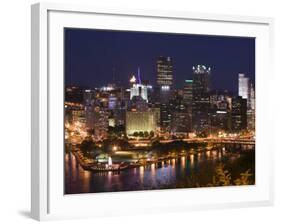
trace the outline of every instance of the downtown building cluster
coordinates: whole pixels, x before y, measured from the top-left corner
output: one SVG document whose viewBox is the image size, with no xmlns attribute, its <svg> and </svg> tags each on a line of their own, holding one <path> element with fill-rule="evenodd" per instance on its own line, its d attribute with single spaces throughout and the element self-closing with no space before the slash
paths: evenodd
<svg viewBox="0 0 281 224">
<path fill-rule="evenodd" d="M 156 59 L 156 75 L 152 78 L 156 79 L 156 84 L 152 85 L 149 81 L 142 79 L 140 69 L 132 75 L 126 87 L 112 83 L 100 88 L 83 88 L 75 86 L 67 86 L 65 92 L 65 122 L 70 125 L 77 124 L 81 126 L 97 140 L 107 139 L 110 134 L 118 137 L 139 138 L 153 138 L 156 136 L 166 138 L 184 138 L 192 136 L 208 136 L 213 134 L 226 133 L 239 133 L 245 131 L 254 131 L 255 127 L 255 95 L 254 86 L 250 79 L 244 74 L 237 74 L 238 90 L 238 95 L 233 95 L 226 91 L 220 91 L 211 88 L 210 78 L 211 74 L 211 68 L 204 65 L 196 65 L 189 72 L 193 74 L 191 79 L 182 80 L 183 88 L 175 88 L 174 81 L 174 74 L 173 61 L 171 57 L 165 57 L 161 56 Z"/>
</svg>

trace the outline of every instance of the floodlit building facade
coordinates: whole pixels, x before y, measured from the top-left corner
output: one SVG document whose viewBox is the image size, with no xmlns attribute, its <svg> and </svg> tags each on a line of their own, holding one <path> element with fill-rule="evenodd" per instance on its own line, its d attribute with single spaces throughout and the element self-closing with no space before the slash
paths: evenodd
<svg viewBox="0 0 281 224">
<path fill-rule="evenodd" d="M 148 133 L 152 132 L 156 133 L 157 129 L 157 113 L 154 111 L 136 112 L 138 111 L 127 111 L 126 114 L 126 132 L 127 136 L 132 136 L 135 134 L 133 133 L 138 133 L 143 132 L 141 133 L 148 132 Z"/>
<path fill-rule="evenodd" d="M 241 73 L 239 74 L 238 75 L 238 95 L 242 97 L 244 99 L 249 99 L 249 78 L 245 76 L 246 75 Z"/>
</svg>

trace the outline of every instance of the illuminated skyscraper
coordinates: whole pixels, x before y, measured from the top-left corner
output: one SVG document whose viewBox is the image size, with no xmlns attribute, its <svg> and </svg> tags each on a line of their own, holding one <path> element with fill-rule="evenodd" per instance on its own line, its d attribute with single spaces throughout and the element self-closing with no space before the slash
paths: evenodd
<svg viewBox="0 0 281 224">
<path fill-rule="evenodd" d="M 230 122 L 231 99 L 232 99 L 230 95 L 227 91 L 219 91 L 215 90 L 210 92 L 210 112 L 211 126 L 211 130 L 212 132 L 217 131 L 222 131 L 222 130 L 226 131 L 230 130 L 231 120 Z"/>
<path fill-rule="evenodd" d="M 192 103 L 192 92 L 193 80 L 185 80 L 184 84 L 183 95 L 183 100 L 186 105 L 191 105 Z"/>
<path fill-rule="evenodd" d="M 250 84 L 249 93 L 249 102 L 247 106 L 247 126 L 249 130 L 255 130 L 255 93 L 254 86 L 251 82 Z"/>
<path fill-rule="evenodd" d="M 244 99 L 248 99 L 249 97 L 249 78 L 245 76 L 246 75 L 241 73 L 239 74 L 238 75 L 238 95 L 242 97 Z"/>
<path fill-rule="evenodd" d="M 211 70 L 210 66 L 208 69 L 206 66 L 202 65 L 198 65 L 195 67 L 193 67 L 193 75 L 192 96 L 192 122 L 193 130 L 197 132 L 208 131 L 209 131 L 210 124 L 209 115 L 210 103 L 209 90 L 210 92 L 209 79 L 209 78 Z"/>
<path fill-rule="evenodd" d="M 108 119 L 109 117 L 108 111 L 104 108 L 99 106 L 95 106 L 93 107 L 92 122 L 92 127 L 94 130 L 95 136 L 100 139 L 105 139 L 107 136 L 107 134 L 109 123 Z"/>
<path fill-rule="evenodd" d="M 246 74 L 239 74 L 238 77 L 238 95 L 247 100 L 247 128 L 250 130 L 254 130 L 255 126 L 255 96 L 254 85 L 251 83 L 249 78 L 244 75 Z"/>
<path fill-rule="evenodd" d="M 173 77 L 173 67 L 172 58 L 170 57 L 160 56 L 157 58 L 156 65 L 157 74 L 156 79 L 155 98 L 155 102 L 159 105 L 160 109 L 160 118 L 161 130 L 165 132 L 170 131 L 171 125 L 170 127 L 171 121 L 171 110 L 169 102 L 172 97 Z"/>
<path fill-rule="evenodd" d="M 171 57 L 167 57 L 161 56 L 157 58 L 157 85 L 164 90 L 166 89 L 170 89 L 172 87 L 173 83 L 173 66 Z"/>
<path fill-rule="evenodd" d="M 183 97 L 180 95 L 176 95 L 173 100 L 170 101 L 171 113 L 171 128 L 170 132 L 174 135 L 183 135 L 185 136 L 191 129 L 191 123 L 189 111 L 187 109 L 187 105 L 184 104 Z"/>
<path fill-rule="evenodd" d="M 148 89 L 147 85 L 143 85 L 141 81 L 140 73 L 140 69 L 138 67 L 138 73 L 137 78 L 133 75 L 130 80 L 131 87 L 130 90 L 130 100 L 135 96 L 140 96 L 144 100 L 147 102 L 148 100 L 148 96 L 147 91 L 148 93 Z"/>
<path fill-rule="evenodd" d="M 245 130 L 247 127 L 247 100 L 242 98 L 241 96 L 237 96 L 239 97 L 232 98 L 232 102 L 231 121 L 231 127 L 232 131 L 237 132 L 243 130 Z"/>
</svg>

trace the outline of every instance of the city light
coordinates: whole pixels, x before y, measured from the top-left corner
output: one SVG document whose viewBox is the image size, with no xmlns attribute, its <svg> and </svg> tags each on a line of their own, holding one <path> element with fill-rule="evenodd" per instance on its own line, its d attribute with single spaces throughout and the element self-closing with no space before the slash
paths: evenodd
<svg viewBox="0 0 281 224">
<path fill-rule="evenodd" d="M 219 80 L 216 76 L 219 71 L 219 65 L 212 63 L 212 67 L 206 64 L 192 64 L 194 60 L 189 57 L 184 59 L 192 62 L 182 65 L 187 70 L 181 74 L 178 66 L 183 59 L 168 56 L 157 56 L 152 62 L 156 70 L 148 69 L 152 66 L 145 63 L 151 58 L 130 64 L 131 60 L 119 65 L 117 59 L 111 60 L 93 71 L 91 78 L 82 86 L 66 86 L 65 91 L 64 116 L 65 121 L 64 125 L 65 155 L 67 178 L 66 183 L 70 183 L 81 192 L 92 192 L 155 189 L 162 189 L 174 187 L 222 186 L 215 182 L 218 163 L 225 163 L 238 178 L 243 167 L 249 170 L 254 167 L 255 145 L 255 87 L 250 75 L 242 73 L 235 74 L 235 82 L 233 87 L 223 83 L 210 83 Z M 106 73 L 112 78 L 99 76 L 105 66 L 107 66 Z M 135 65 L 142 65 L 144 73 L 140 75 L 141 68 Z M 253 175 L 249 183 L 253 184 L 255 180 Z M 233 91 L 234 87 L 238 92 Z"/>
<path fill-rule="evenodd" d="M 115 145 L 112 147 L 113 151 L 117 151 L 118 147 Z"/>
</svg>

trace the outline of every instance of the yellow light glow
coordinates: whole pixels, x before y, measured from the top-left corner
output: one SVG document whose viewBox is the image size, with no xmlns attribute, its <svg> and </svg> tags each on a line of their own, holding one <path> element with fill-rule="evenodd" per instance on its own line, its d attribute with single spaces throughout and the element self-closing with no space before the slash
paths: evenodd
<svg viewBox="0 0 281 224">
<path fill-rule="evenodd" d="M 136 77 L 133 75 L 130 80 L 130 83 L 135 83 L 136 81 Z"/>
</svg>

